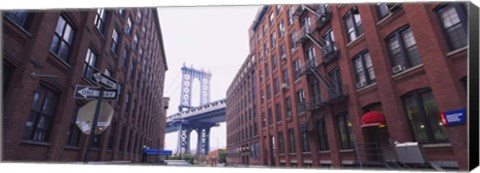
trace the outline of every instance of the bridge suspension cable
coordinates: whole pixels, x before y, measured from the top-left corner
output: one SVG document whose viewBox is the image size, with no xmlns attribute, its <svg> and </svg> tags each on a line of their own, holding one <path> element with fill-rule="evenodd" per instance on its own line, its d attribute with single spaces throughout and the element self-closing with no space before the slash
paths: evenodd
<svg viewBox="0 0 480 173">
<path fill-rule="evenodd" d="M 167 94 L 170 89 L 175 83 L 178 78 L 179 74 L 180 76 L 180 72 L 179 70 L 175 76 L 174 80 L 171 82 L 169 86 L 165 92 L 167 92 Z"/>
</svg>

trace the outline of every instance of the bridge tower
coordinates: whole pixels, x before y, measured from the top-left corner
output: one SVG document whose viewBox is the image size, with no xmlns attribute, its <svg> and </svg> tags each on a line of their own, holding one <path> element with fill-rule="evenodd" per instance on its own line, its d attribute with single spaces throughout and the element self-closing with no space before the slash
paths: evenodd
<svg viewBox="0 0 480 173">
<path fill-rule="evenodd" d="M 194 80 L 197 79 L 200 81 L 200 106 L 210 103 L 210 87 L 211 73 L 203 70 L 198 70 L 191 67 L 186 67 L 184 62 L 182 69 L 182 78 L 181 101 L 179 107 L 179 112 L 187 111 L 193 109 L 192 102 L 192 85 Z M 184 120 L 179 119 L 176 123 L 177 130 L 178 134 L 177 149 L 177 154 L 183 154 L 185 153 L 190 154 L 190 133 L 194 130 L 198 133 L 197 147 L 197 154 L 208 154 L 209 148 L 209 136 L 211 125 L 203 125 L 199 124 L 193 125 L 188 122 Z"/>
<path fill-rule="evenodd" d="M 185 110 L 185 109 L 188 110 L 192 108 L 192 84 L 195 79 L 198 79 L 200 82 L 200 106 L 207 104 L 210 102 L 210 87 L 211 73 L 200 70 L 195 69 L 192 67 L 186 67 L 184 63 L 182 69 L 181 67 L 182 73 L 182 80 L 181 101 L 179 107 L 179 112 L 181 112 Z"/>
</svg>

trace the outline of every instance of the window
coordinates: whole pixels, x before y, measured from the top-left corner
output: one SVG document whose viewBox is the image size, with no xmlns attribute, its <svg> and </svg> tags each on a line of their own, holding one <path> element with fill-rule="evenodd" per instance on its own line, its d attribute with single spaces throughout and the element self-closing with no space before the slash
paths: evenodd
<svg viewBox="0 0 480 173">
<path fill-rule="evenodd" d="M 353 149 L 354 143 L 354 138 L 353 133 L 351 127 L 352 125 L 349 119 L 349 118 L 348 114 L 341 114 L 337 116 L 338 130 L 339 130 L 340 136 L 341 149 Z"/>
<path fill-rule="evenodd" d="M 328 74 L 333 86 L 333 88 L 328 91 L 331 93 L 329 93 L 331 97 L 335 97 L 341 95 L 343 91 L 342 90 L 342 82 L 341 77 L 340 70 L 341 69 L 337 68 L 328 73 Z"/>
<path fill-rule="evenodd" d="M 132 49 L 137 49 L 138 47 L 138 35 L 136 34 L 133 39 L 132 45 Z M 141 55 L 140 57 L 142 57 Z"/>
<path fill-rule="evenodd" d="M 133 75 L 135 74 L 136 62 L 132 62 L 130 65 L 130 80 L 132 80 L 133 81 L 135 76 Z"/>
<path fill-rule="evenodd" d="M 270 69 L 269 64 L 267 63 L 265 63 L 265 77 L 268 78 L 269 77 Z"/>
<path fill-rule="evenodd" d="M 262 33 L 260 32 L 258 32 L 257 37 L 257 45 L 260 45 Z"/>
<path fill-rule="evenodd" d="M 67 146 L 73 146 L 78 147 L 80 142 L 80 138 L 82 133 L 76 124 L 76 121 L 80 107 L 78 104 L 74 113 L 74 115 L 71 120 L 69 129 L 68 134 Z"/>
<path fill-rule="evenodd" d="M 280 152 L 281 154 L 285 153 L 285 145 L 283 136 L 283 132 L 279 132 L 278 135 L 279 150 L 279 154 Z"/>
<path fill-rule="evenodd" d="M 318 134 L 319 146 L 319 150 L 322 151 L 329 150 L 328 139 L 327 131 L 326 130 L 325 119 L 323 118 L 317 122 Z"/>
<path fill-rule="evenodd" d="M 130 93 L 127 93 L 126 97 L 125 98 L 125 110 L 128 114 L 129 110 L 129 106 L 130 104 L 129 103 L 129 99 Z"/>
<path fill-rule="evenodd" d="M 100 33 L 104 34 L 106 17 L 107 17 L 107 11 L 106 13 L 105 9 L 101 8 L 102 9 L 97 9 L 96 17 L 95 18 L 95 22 L 94 22 L 96 27 L 100 32 Z"/>
<path fill-rule="evenodd" d="M 113 121 L 110 129 L 110 132 L 108 140 L 107 149 L 109 150 L 113 150 L 114 146 L 114 141 L 115 137 L 114 139 L 116 128 L 116 123 L 114 122 Z"/>
<path fill-rule="evenodd" d="M 273 124 L 273 116 L 272 109 L 270 108 L 268 108 L 268 124 L 271 125 Z"/>
<path fill-rule="evenodd" d="M 296 33 L 294 32 L 290 34 L 290 44 L 291 50 L 292 52 L 296 50 L 297 44 L 297 40 Z"/>
<path fill-rule="evenodd" d="M 46 87 L 41 84 L 34 93 L 33 98 L 32 104 L 29 117 L 26 122 L 24 128 L 23 135 L 22 139 L 29 140 L 44 142 L 48 142 L 50 133 L 52 126 L 55 112 L 59 97 L 59 95 L 53 91 Z"/>
<path fill-rule="evenodd" d="M 299 89 L 296 93 L 297 109 L 297 113 L 299 113 L 303 112 L 305 107 L 304 106 L 305 104 L 304 93 L 303 89 Z"/>
<path fill-rule="evenodd" d="M 119 16 L 124 17 L 124 9 L 122 8 L 120 9 L 118 9 Z"/>
<path fill-rule="evenodd" d="M 281 106 L 278 102 L 275 106 L 276 118 L 277 122 L 278 122 L 282 121 L 282 117 Z"/>
<path fill-rule="evenodd" d="M 289 153 L 294 153 L 296 152 L 295 145 L 296 141 L 295 140 L 294 133 L 294 129 L 290 128 L 289 130 L 288 128 L 289 144 Z"/>
<path fill-rule="evenodd" d="M 89 48 L 86 55 L 85 62 L 83 70 L 83 77 L 87 79 L 92 79 L 92 75 L 93 75 L 96 64 L 96 57 L 97 57 L 95 53 Z"/>
<path fill-rule="evenodd" d="M 294 18 L 293 14 L 295 10 L 295 6 L 291 6 L 289 10 L 288 8 L 288 23 L 289 25 L 293 24 L 294 20 Z"/>
<path fill-rule="evenodd" d="M 267 56 L 268 58 L 269 52 L 267 43 L 264 43 L 264 46 L 265 56 Z"/>
<path fill-rule="evenodd" d="M 413 132 L 415 138 L 418 142 L 423 144 L 434 143 L 439 143 L 448 142 L 448 137 L 445 129 L 440 120 L 438 108 L 434 99 L 432 92 L 428 88 L 423 90 L 417 90 L 410 93 L 402 97 L 403 102 L 408 118 L 410 121 L 410 127 Z"/>
<path fill-rule="evenodd" d="M 112 41 L 111 48 L 114 53 L 117 54 L 118 49 L 119 35 L 116 29 L 114 29 L 112 35 Z"/>
<path fill-rule="evenodd" d="M 124 68 L 127 68 L 128 61 L 127 57 L 128 59 L 128 52 L 127 48 L 124 48 L 122 51 L 122 63 Z"/>
<path fill-rule="evenodd" d="M 119 151 L 123 152 L 125 147 L 125 141 L 126 143 L 125 139 L 126 135 L 125 137 L 126 129 L 126 127 L 125 127 L 121 128 L 120 138 L 119 143 L 120 143 L 119 150 Z"/>
<path fill-rule="evenodd" d="M 277 66 L 278 62 L 277 64 L 277 58 L 276 54 L 273 54 L 272 61 L 272 67 L 274 71 L 276 70 L 278 65 Z"/>
<path fill-rule="evenodd" d="M 270 21 L 270 27 L 272 27 L 274 22 L 274 14 L 272 11 L 270 14 L 270 19 L 269 17 Z"/>
<path fill-rule="evenodd" d="M 361 88 L 369 84 L 374 83 L 375 83 L 375 76 L 374 71 L 370 57 L 369 52 L 365 52 L 358 55 L 353 59 L 354 63 L 354 69 L 356 74 L 357 84 L 357 88 Z"/>
<path fill-rule="evenodd" d="M 55 33 L 52 40 L 50 47 L 50 51 L 56 55 L 60 58 L 65 61 L 68 61 L 69 54 L 69 50 L 73 43 L 74 35 L 75 35 L 71 25 L 61 16 L 60 16 L 57 22 L 57 24 L 55 29 Z"/>
<path fill-rule="evenodd" d="M 329 55 L 330 55 L 336 51 L 337 49 L 336 45 L 335 44 L 334 34 L 332 29 L 329 29 L 323 36 L 324 45 L 321 47 L 324 58 L 324 59 L 328 59 Z"/>
<path fill-rule="evenodd" d="M 140 24 L 142 20 L 142 14 L 140 10 L 138 10 L 137 13 L 137 24 Z"/>
<path fill-rule="evenodd" d="M 31 24 L 32 16 L 31 14 L 24 10 L 16 10 L 18 11 L 5 12 L 4 15 L 5 16 L 12 22 L 19 26 L 25 30 L 28 30 Z"/>
<path fill-rule="evenodd" d="M 363 30 L 361 18 L 357 8 L 355 7 L 349 11 L 343 18 L 345 22 L 347 37 L 348 42 L 354 41 L 358 36 L 362 35 L 364 31 Z"/>
<path fill-rule="evenodd" d="M 101 144 L 102 135 L 101 134 L 99 135 L 95 135 L 92 147 L 93 148 L 99 149 Z"/>
<path fill-rule="evenodd" d="M 313 46 L 309 48 L 308 48 L 306 52 L 305 63 L 306 61 L 306 67 L 310 68 L 311 67 L 315 67 L 316 65 L 316 59 L 314 47 Z"/>
<path fill-rule="evenodd" d="M 286 49 L 284 44 L 282 42 L 281 49 L 281 58 L 282 62 L 286 60 Z"/>
<path fill-rule="evenodd" d="M 279 24 L 279 27 L 280 37 L 283 37 L 284 36 L 285 28 L 284 30 L 283 20 L 281 20 Z"/>
<path fill-rule="evenodd" d="M 296 80 L 300 79 L 301 75 L 301 65 L 299 59 L 297 58 L 294 62 L 295 76 L 295 80 Z"/>
<path fill-rule="evenodd" d="M 281 16 L 280 15 L 282 11 L 282 5 L 277 5 L 277 16 Z"/>
<path fill-rule="evenodd" d="M 395 74 L 402 71 L 401 70 L 416 66 L 422 64 L 421 60 L 416 44 L 414 37 L 409 26 L 396 31 L 387 38 L 387 43 L 391 61 L 392 63 L 392 67 L 398 67 L 402 67 L 397 71 L 393 68 L 392 69 Z"/>
<path fill-rule="evenodd" d="M 302 152 L 310 152 L 309 139 L 309 137 L 306 130 L 303 130 L 302 133 Z M 305 126 L 306 126 L 306 124 L 302 124 Z"/>
<path fill-rule="evenodd" d="M 125 27 L 125 32 L 129 35 L 133 34 L 132 33 L 132 22 L 130 17 L 128 17 L 127 24 L 126 29 Z"/>
<path fill-rule="evenodd" d="M 263 27 L 263 36 L 265 36 L 266 38 L 267 34 L 267 24 L 265 23 Z"/>
<path fill-rule="evenodd" d="M 3 65 L 3 80 L 2 78 L 3 84 L 3 96 L 4 98 L 8 90 L 8 88 L 12 80 L 13 75 L 15 71 L 15 68 L 13 67 L 8 63 L 4 60 Z M 5 115 L 4 116 L 5 118 Z"/>
<path fill-rule="evenodd" d="M 401 5 L 398 3 L 378 3 L 376 4 L 377 10 L 377 12 L 380 20 L 386 17 L 392 13 L 394 11 L 398 9 Z"/>
<path fill-rule="evenodd" d="M 286 84 L 288 88 L 289 82 L 288 73 L 288 69 L 284 69 L 283 72 L 283 84 Z"/>
<path fill-rule="evenodd" d="M 450 3 L 438 9 L 437 12 L 442 24 L 444 32 L 448 40 L 448 45 L 450 50 L 455 50 L 463 47 L 467 45 L 468 41 L 468 32 L 467 26 L 468 16 L 466 8 L 463 3 Z"/>
<path fill-rule="evenodd" d="M 271 35 L 271 47 L 273 50 L 276 46 L 276 35 L 274 31 Z"/>
<path fill-rule="evenodd" d="M 312 105 L 315 106 L 319 105 L 321 102 L 321 96 L 319 82 L 318 80 L 311 80 L 310 85 L 310 89 Z"/>
<path fill-rule="evenodd" d="M 270 100 L 271 98 L 271 89 L 270 84 L 267 84 L 266 89 L 267 100 Z"/>
<path fill-rule="evenodd" d="M 278 78 L 275 77 L 274 80 L 274 95 L 277 95 L 279 92 L 279 82 Z"/>
<path fill-rule="evenodd" d="M 263 111 L 261 117 L 262 115 L 261 119 L 262 117 L 262 127 L 263 129 L 266 125 L 266 119 L 265 114 Z"/>
<path fill-rule="evenodd" d="M 311 21 L 309 16 L 308 15 L 306 16 L 302 19 L 302 30 L 303 34 L 306 34 L 311 32 L 310 25 L 311 25 Z"/>
</svg>

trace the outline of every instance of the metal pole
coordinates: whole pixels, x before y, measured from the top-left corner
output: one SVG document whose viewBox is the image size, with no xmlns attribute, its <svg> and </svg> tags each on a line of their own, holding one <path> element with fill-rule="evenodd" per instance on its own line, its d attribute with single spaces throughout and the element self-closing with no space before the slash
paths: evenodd
<svg viewBox="0 0 480 173">
<path fill-rule="evenodd" d="M 84 155 L 84 163 L 88 163 L 91 148 L 93 144 L 95 136 L 95 131 L 97 127 L 98 120 L 98 116 L 100 111 L 101 104 L 103 97 L 104 88 L 102 86 L 100 89 L 99 98 L 98 98 L 94 116 L 93 119 L 92 126 L 88 140 L 88 143 L 85 154 Z"/>
</svg>

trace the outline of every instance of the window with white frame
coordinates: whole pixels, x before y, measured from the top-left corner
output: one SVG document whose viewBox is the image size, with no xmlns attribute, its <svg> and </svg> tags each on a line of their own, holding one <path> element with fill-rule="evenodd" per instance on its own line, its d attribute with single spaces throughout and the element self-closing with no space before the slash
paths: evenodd
<svg viewBox="0 0 480 173">
<path fill-rule="evenodd" d="M 83 77 L 87 79 L 92 79 L 92 75 L 93 75 L 96 64 L 97 58 L 96 60 L 97 56 L 90 48 L 87 51 L 84 64 L 83 73 Z"/>
<path fill-rule="evenodd" d="M 283 24 L 283 20 L 281 20 L 278 26 L 279 27 L 279 31 L 280 37 L 283 37 L 285 32 L 285 29 Z"/>
<path fill-rule="evenodd" d="M 292 51 L 296 50 L 297 44 L 297 37 L 295 32 L 294 32 L 290 34 L 290 43 L 291 51 L 294 52 Z"/>
<path fill-rule="evenodd" d="M 7 19 L 14 23 L 18 26 L 22 27 L 24 30 L 28 30 L 30 26 L 31 22 L 32 15 L 25 10 L 15 10 L 17 11 L 4 12 L 4 16 L 8 18 Z"/>
<path fill-rule="evenodd" d="M 73 43 L 75 33 L 73 29 L 71 24 L 65 20 L 64 16 L 60 16 L 57 22 L 54 35 L 50 46 L 50 51 L 56 55 L 63 60 L 67 62 L 70 54 L 70 49 Z"/>
<path fill-rule="evenodd" d="M 114 53 L 117 54 L 118 49 L 119 37 L 120 37 L 116 29 L 113 29 L 112 35 L 112 39 L 111 48 Z"/>
<path fill-rule="evenodd" d="M 468 17 L 467 8 L 464 3 L 449 3 L 437 9 L 437 12 L 442 24 L 442 28 L 447 39 L 448 45 L 450 50 L 455 50 L 466 46 L 468 42 Z"/>
<path fill-rule="evenodd" d="M 108 13 L 104 10 L 106 9 L 100 8 L 102 9 L 97 9 L 96 17 L 95 18 L 95 22 L 94 22 L 96 27 L 100 32 L 100 33 L 104 34 L 105 30 L 105 26 L 107 14 Z"/>
<path fill-rule="evenodd" d="M 389 36 L 386 40 L 390 57 L 393 73 L 398 73 L 405 69 L 416 66 L 422 64 L 422 61 L 417 48 L 415 39 L 411 30 L 409 26 L 403 27 L 397 30 Z"/>
<path fill-rule="evenodd" d="M 356 40 L 356 38 L 363 34 L 364 30 L 363 29 L 362 22 L 358 9 L 355 7 L 354 7 L 346 13 L 347 14 L 343 17 L 345 24 L 347 37 L 347 41 L 350 42 Z"/>
<path fill-rule="evenodd" d="M 361 88 L 365 86 L 376 82 L 375 79 L 374 69 L 371 60 L 370 56 L 368 51 L 366 51 L 362 53 L 353 58 L 354 68 L 355 72 L 357 81 L 357 88 Z"/>
<path fill-rule="evenodd" d="M 333 31 L 334 30 L 330 29 L 326 32 L 325 32 L 322 38 L 323 38 L 324 45 L 322 47 L 322 51 L 324 58 L 328 56 L 330 54 L 337 50 L 337 48 L 335 44 L 335 40 Z"/>
</svg>

